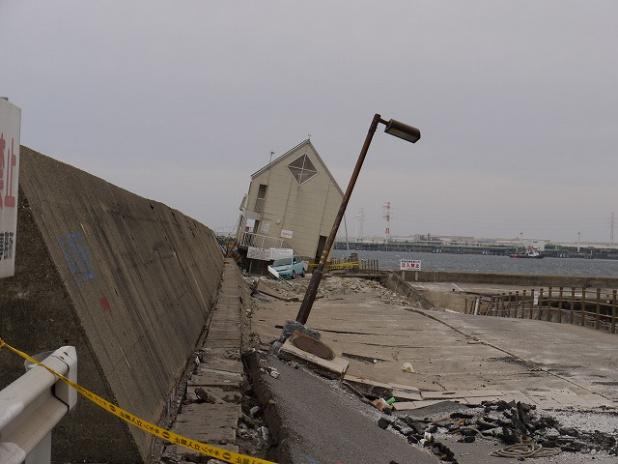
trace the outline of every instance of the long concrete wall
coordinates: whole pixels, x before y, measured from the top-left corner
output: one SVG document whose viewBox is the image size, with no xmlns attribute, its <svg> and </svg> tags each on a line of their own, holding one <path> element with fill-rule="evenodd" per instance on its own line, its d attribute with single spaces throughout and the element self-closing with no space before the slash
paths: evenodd
<svg viewBox="0 0 618 464">
<path fill-rule="evenodd" d="M 222 254 L 210 229 L 177 211 L 119 188 L 91 175 L 21 146 L 21 155 L 16 268 L 16 276 L 0 280 L 0 336 L 8 343 L 31 354 L 48 351 L 66 344 L 76 346 L 78 354 L 78 381 L 86 388 L 149 421 L 157 422 L 165 412 L 166 404 L 204 327 L 216 299 L 223 267 Z M 53 456 L 56 461 L 132 463 L 144 462 L 150 452 L 151 437 L 80 397 L 77 408 L 60 423 L 53 435 Z M 24 373 L 22 361 L 7 350 L 0 350 L 0 389 Z"/>
<path fill-rule="evenodd" d="M 423 271 L 418 273 L 412 272 L 405 272 L 404 277 L 407 281 L 430 282 L 450 282 L 473 283 L 504 284 L 504 285 L 560 287 L 595 288 L 618 288 L 618 278 L 612 277 L 602 277 L 581 275 L 577 276 L 518 274 L 485 273 L 447 271 Z"/>
</svg>

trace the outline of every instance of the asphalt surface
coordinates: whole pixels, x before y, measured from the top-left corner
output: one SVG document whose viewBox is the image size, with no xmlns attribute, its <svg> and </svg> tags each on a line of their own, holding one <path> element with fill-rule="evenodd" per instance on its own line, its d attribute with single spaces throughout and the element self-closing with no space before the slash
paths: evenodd
<svg viewBox="0 0 618 464">
<path fill-rule="evenodd" d="M 272 355 L 263 358 L 263 365 L 276 369 L 279 375 L 276 379 L 267 373 L 260 377 L 267 392 L 270 407 L 276 409 L 279 423 L 271 427 L 280 448 L 277 452 L 276 459 L 278 463 L 337 463 L 341 464 L 354 463 L 420 463 L 434 464 L 440 461 L 427 451 L 409 444 L 404 437 L 376 426 L 381 413 L 373 407 L 362 402 L 356 397 L 344 390 L 338 382 L 326 380 L 304 369 L 282 361 Z"/>
</svg>

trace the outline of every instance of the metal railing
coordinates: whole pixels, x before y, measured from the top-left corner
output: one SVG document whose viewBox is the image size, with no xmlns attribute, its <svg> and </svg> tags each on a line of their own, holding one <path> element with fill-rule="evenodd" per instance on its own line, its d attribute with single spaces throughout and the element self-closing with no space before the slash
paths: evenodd
<svg viewBox="0 0 618 464">
<path fill-rule="evenodd" d="M 334 258 L 324 266 L 326 271 L 343 270 L 353 272 L 380 272 L 378 260 L 372 259 L 362 260 L 347 258 Z M 317 264 L 309 265 L 315 268 Z"/>
<path fill-rule="evenodd" d="M 0 392 L 0 463 L 5 464 L 49 464 L 51 460 L 51 430 L 77 402 L 77 393 L 72 387 L 61 381 L 45 367 L 28 363 L 26 366 L 27 372 Z M 34 357 L 53 370 L 73 381 L 77 382 L 77 357 L 75 347 L 65 346 L 51 353 L 47 353 Z"/>
<path fill-rule="evenodd" d="M 248 232 L 244 232 L 241 237 L 238 246 L 246 248 L 250 247 L 263 248 L 293 248 L 284 240 Z"/>
<path fill-rule="evenodd" d="M 535 289 L 512 292 L 487 297 L 478 297 L 471 301 L 470 308 L 466 299 L 465 313 L 500 317 L 521 318 L 574 324 L 608 331 L 615 334 L 618 311 L 618 303 L 617 290 L 603 291 L 599 287 L 595 290 L 584 288 L 578 289 L 574 287 L 567 288 L 561 287 L 557 289 L 550 287 L 546 289 Z"/>
</svg>

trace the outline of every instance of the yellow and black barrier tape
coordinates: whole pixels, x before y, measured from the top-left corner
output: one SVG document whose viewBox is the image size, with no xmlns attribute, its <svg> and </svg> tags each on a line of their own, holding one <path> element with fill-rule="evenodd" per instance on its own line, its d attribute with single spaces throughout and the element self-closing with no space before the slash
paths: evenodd
<svg viewBox="0 0 618 464">
<path fill-rule="evenodd" d="M 199 442 L 164 429 L 154 424 L 142 419 L 123 409 L 111 403 L 67 378 L 23 352 L 9 345 L 0 337 L 0 350 L 4 347 L 30 362 L 43 367 L 55 376 L 73 388 L 84 397 L 100 407 L 130 424 L 135 426 L 152 435 L 167 441 L 168 442 L 200 453 L 213 458 L 234 464 L 276 464 L 270 461 L 242 454 L 232 451 Z"/>
<path fill-rule="evenodd" d="M 361 265 L 361 261 L 358 261 L 354 262 L 336 263 L 330 264 L 326 264 L 325 267 L 326 270 L 333 269 L 343 269 L 349 267 L 357 267 Z M 311 263 L 310 262 L 309 267 L 314 268 L 315 268 L 319 265 L 317 264 Z"/>
</svg>

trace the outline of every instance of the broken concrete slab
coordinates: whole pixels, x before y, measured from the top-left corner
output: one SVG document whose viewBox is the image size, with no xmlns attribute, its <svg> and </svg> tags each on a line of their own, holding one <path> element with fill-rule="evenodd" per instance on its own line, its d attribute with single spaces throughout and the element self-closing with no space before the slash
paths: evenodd
<svg viewBox="0 0 618 464">
<path fill-rule="evenodd" d="M 420 420 L 429 417 L 447 416 L 454 412 L 457 412 L 468 408 L 457 401 L 446 400 L 448 401 L 426 401 L 424 405 L 420 405 L 411 412 L 396 414 L 397 417 L 406 416 Z"/>
<path fill-rule="evenodd" d="M 221 356 L 228 359 L 239 361 L 241 360 L 240 347 L 220 347 L 212 346 L 209 342 L 208 347 L 203 348 L 199 350 L 201 360 L 204 361 L 210 357 L 217 356 Z"/>
<path fill-rule="evenodd" d="M 322 375 L 328 378 L 342 378 L 347 370 L 349 365 L 348 361 L 341 358 L 337 357 L 332 360 L 326 360 L 302 350 L 291 343 L 291 339 L 289 339 L 280 347 L 279 356 L 284 359 L 298 361 L 309 365 L 312 369 L 317 371 Z"/>
<path fill-rule="evenodd" d="M 398 411 L 402 411 L 417 410 L 442 403 L 444 400 L 422 400 L 420 401 L 396 402 L 392 404 L 394 410 Z"/>
<path fill-rule="evenodd" d="M 343 380 L 351 384 L 357 392 L 365 396 L 372 397 L 381 397 L 388 398 L 393 396 L 393 387 L 389 384 L 377 382 L 361 377 L 356 376 L 349 374 L 344 374 Z"/>
<path fill-rule="evenodd" d="M 240 404 L 242 401 L 242 395 L 240 391 L 225 389 L 216 387 L 194 386 L 188 386 L 186 393 L 186 398 L 185 402 L 189 403 L 212 402 L 220 404 L 227 403 Z M 203 398 L 204 394 L 208 396 L 209 400 Z"/>
<path fill-rule="evenodd" d="M 243 381 L 243 375 L 237 373 L 220 370 L 212 369 L 204 367 L 200 367 L 197 372 L 198 373 L 192 375 L 188 382 L 188 386 L 219 387 L 226 390 L 239 389 Z"/>
<path fill-rule="evenodd" d="M 395 384 L 391 384 L 392 392 L 392 397 L 396 398 L 398 402 L 399 401 L 418 401 L 423 399 L 421 390 L 415 387 L 405 385 Z"/>
<path fill-rule="evenodd" d="M 182 412 L 177 416 L 174 426 L 173 432 L 203 443 L 225 448 L 237 452 L 239 448 L 235 445 L 237 424 L 242 415 L 241 406 L 236 404 L 215 404 L 204 403 L 200 404 L 189 404 L 184 406 Z M 177 445 L 173 445 L 167 448 L 166 453 L 183 456 L 194 456 L 196 452 Z"/>
<path fill-rule="evenodd" d="M 228 324 L 228 327 L 220 328 L 214 328 L 209 331 L 208 338 L 208 342 L 209 346 L 218 347 L 228 347 L 232 348 L 240 345 L 241 338 L 240 333 L 240 324 Z"/>
<path fill-rule="evenodd" d="M 423 400 L 423 396 L 419 393 L 407 392 L 399 390 L 393 390 L 393 392 L 391 396 L 397 400 L 398 401 L 421 401 Z"/>
<path fill-rule="evenodd" d="M 202 361 L 199 367 L 206 369 L 218 370 L 241 374 L 244 370 L 243 365 L 240 359 L 240 350 L 237 348 L 212 348 L 202 355 Z"/>
<path fill-rule="evenodd" d="M 439 392 L 433 391 L 429 392 L 422 392 L 423 399 L 428 400 L 432 400 L 439 399 L 437 400 L 453 399 L 471 397 L 500 397 L 505 396 L 503 392 L 495 390 L 460 390 L 458 391 L 445 391 Z"/>
</svg>

